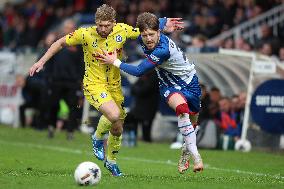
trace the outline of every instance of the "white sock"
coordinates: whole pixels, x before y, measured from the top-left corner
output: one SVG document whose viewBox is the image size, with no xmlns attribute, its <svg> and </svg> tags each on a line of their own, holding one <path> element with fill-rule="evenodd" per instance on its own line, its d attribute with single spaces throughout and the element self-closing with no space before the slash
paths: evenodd
<svg viewBox="0 0 284 189">
<path fill-rule="evenodd" d="M 196 156 L 199 154 L 198 151 L 196 144 L 196 134 L 189 118 L 189 114 L 183 114 L 178 117 L 178 127 L 180 131 L 183 136 L 186 147 L 187 150 L 195 156 Z"/>
</svg>

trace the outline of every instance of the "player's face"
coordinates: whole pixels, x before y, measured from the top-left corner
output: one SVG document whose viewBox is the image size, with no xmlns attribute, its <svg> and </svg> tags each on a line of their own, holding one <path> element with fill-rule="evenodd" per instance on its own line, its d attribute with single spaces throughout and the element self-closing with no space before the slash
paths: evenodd
<svg viewBox="0 0 284 189">
<path fill-rule="evenodd" d="M 155 48 L 159 41 L 160 37 L 160 31 L 156 31 L 151 29 L 147 29 L 142 32 L 141 33 L 142 40 L 143 42 L 149 50 L 151 50 Z"/>
<path fill-rule="evenodd" d="M 112 32 L 115 22 L 113 21 L 102 21 L 98 20 L 97 22 L 96 20 L 97 32 L 102 38 L 107 38 L 108 35 Z"/>
</svg>

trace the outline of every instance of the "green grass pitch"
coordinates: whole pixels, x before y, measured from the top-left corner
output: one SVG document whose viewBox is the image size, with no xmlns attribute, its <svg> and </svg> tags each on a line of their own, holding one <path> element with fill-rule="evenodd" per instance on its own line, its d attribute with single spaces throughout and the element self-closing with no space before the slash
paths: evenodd
<svg viewBox="0 0 284 189">
<path fill-rule="evenodd" d="M 48 139 L 46 131 L 37 131 L 30 129 L 15 129 L 5 126 L 0 126 L 0 189 L 62 189 L 83 188 L 75 184 L 73 176 L 74 170 L 79 163 L 85 161 L 92 161 L 98 164 L 102 171 L 102 180 L 95 188 L 110 189 L 180 189 L 184 188 L 197 189 L 220 189 L 224 188 L 249 189 L 253 188 L 262 189 L 277 189 L 284 188 L 284 155 L 280 153 L 276 154 L 261 152 L 255 152 L 245 153 L 230 151 L 200 150 L 205 164 L 205 169 L 202 173 L 194 174 L 191 169 L 182 175 L 178 173 L 176 165 L 180 154 L 179 150 L 169 150 L 169 144 L 159 143 L 148 144 L 140 142 L 136 148 L 121 147 L 118 163 L 125 176 L 121 178 L 112 177 L 107 170 L 103 167 L 103 163 L 98 161 L 92 154 L 90 136 L 76 132 L 74 141 L 67 141 L 65 138 L 65 133 L 58 133 L 53 140 Z M 94 188 L 92 185 L 85 188 Z"/>
</svg>

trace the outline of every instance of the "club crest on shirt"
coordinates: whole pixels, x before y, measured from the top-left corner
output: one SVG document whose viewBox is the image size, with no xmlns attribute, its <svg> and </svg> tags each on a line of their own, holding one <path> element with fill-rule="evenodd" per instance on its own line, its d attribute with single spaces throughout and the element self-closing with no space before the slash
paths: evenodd
<svg viewBox="0 0 284 189">
<path fill-rule="evenodd" d="M 121 35 L 117 35 L 116 38 L 117 43 L 118 42 L 122 42 L 122 36 Z"/>
<path fill-rule="evenodd" d="M 171 91 L 167 90 L 164 92 L 164 96 L 167 97 L 169 96 L 170 92 Z"/>
<path fill-rule="evenodd" d="M 101 98 L 106 98 L 107 97 L 107 93 L 105 92 L 103 92 L 100 94 Z"/>
</svg>

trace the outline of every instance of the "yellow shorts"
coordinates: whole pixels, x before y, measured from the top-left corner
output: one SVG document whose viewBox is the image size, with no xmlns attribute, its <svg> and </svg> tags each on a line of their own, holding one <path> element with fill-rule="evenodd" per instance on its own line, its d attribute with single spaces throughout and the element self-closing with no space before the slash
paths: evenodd
<svg viewBox="0 0 284 189">
<path fill-rule="evenodd" d="M 89 103 L 93 106 L 99 111 L 100 106 L 103 104 L 112 100 L 117 104 L 120 110 L 120 119 L 125 119 L 126 115 L 126 113 L 124 107 L 124 97 L 122 91 L 121 86 L 114 88 L 110 88 L 105 86 L 107 85 L 90 85 L 86 86 L 88 87 L 84 86 L 84 94 Z"/>
</svg>

